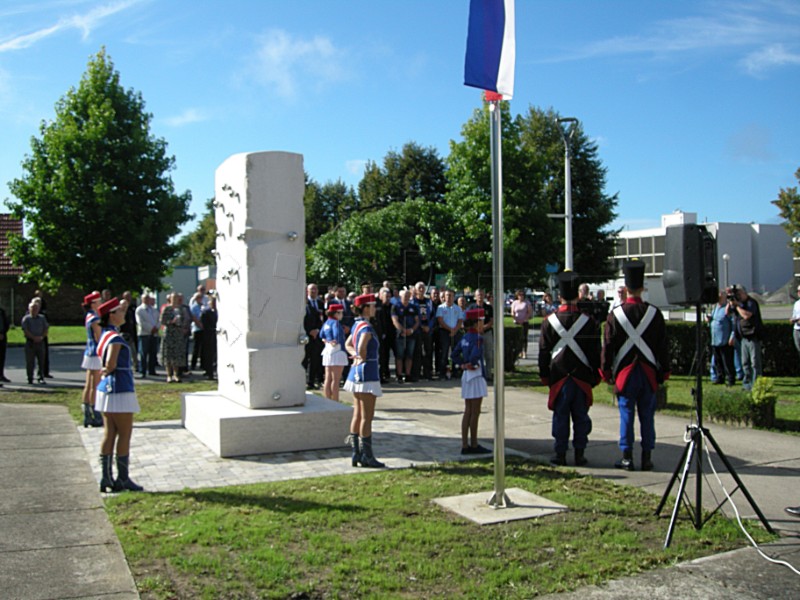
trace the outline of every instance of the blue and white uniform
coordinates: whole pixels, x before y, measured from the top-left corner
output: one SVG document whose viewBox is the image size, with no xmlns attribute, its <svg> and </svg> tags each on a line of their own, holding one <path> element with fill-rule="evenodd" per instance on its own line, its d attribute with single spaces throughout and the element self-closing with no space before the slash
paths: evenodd
<svg viewBox="0 0 800 600">
<path fill-rule="evenodd" d="M 330 317 L 323 325 L 320 331 L 320 337 L 325 344 L 322 354 L 322 362 L 323 366 L 345 366 L 349 363 L 347 353 L 345 349 L 345 336 L 343 324 L 338 320 Z"/>
<path fill-rule="evenodd" d="M 102 412 L 115 413 L 138 413 L 140 409 L 135 391 L 130 348 L 121 335 L 115 328 L 108 328 L 103 331 L 97 347 L 98 357 L 102 357 L 102 364 L 106 363 L 112 345 L 118 344 L 120 348 L 117 357 L 116 367 L 113 372 L 103 377 L 97 387 L 95 410 Z"/>
<path fill-rule="evenodd" d="M 94 333 L 91 325 L 100 322 L 100 318 L 94 310 L 88 310 L 85 315 L 85 326 L 87 334 L 87 341 L 82 361 L 81 368 L 88 370 L 100 370 L 102 366 L 100 358 L 97 353 L 97 343 L 94 338 Z"/>
<path fill-rule="evenodd" d="M 368 393 L 380 398 L 382 394 L 379 371 L 379 343 L 376 333 L 369 321 L 359 317 L 355 322 L 352 335 L 353 339 L 353 346 L 357 349 L 362 336 L 368 333 L 372 335 L 367 345 L 367 355 L 365 361 L 351 367 L 344 389 L 351 392 L 362 393 Z"/>
<path fill-rule="evenodd" d="M 462 376 L 462 399 L 484 398 L 488 392 L 485 378 L 486 372 L 484 358 L 483 337 L 471 328 L 457 343 L 451 354 L 451 358 L 454 365 L 465 365 L 469 364 L 478 368 L 472 369 L 463 368 Z"/>
</svg>

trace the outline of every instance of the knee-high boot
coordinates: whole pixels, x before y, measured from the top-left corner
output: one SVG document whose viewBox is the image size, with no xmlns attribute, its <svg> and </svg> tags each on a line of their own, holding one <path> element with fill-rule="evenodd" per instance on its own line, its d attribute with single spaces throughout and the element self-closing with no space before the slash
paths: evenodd
<svg viewBox="0 0 800 600">
<path fill-rule="evenodd" d="M 101 412 L 96 410 L 90 406 L 91 411 L 93 416 L 92 427 L 103 427 L 104 425 L 103 416 Z"/>
<path fill-rule="evenodd" d="M 361 454 L 359 448 L 359 434 L 355 433 L 350 433 L 346 439 L 346 443 L 351 447 L 352 450 L 351 465 L 356 468 L 361 460 Z"/>
<path fill-rule="evenodd" d="M 143 487 L 137 484 L 129 478 L 129 456 L 123 456 L 117 455 L 116 459 L 118 475 L 114 485 L 115 491 L 121 491 L 125 490 L 132 491 L 143 491 Z"/>
<path fill-rule="evenodd" d="M 362 437 L 360 440 L 361 457 L 360 462 L 362 467 L 375 468 L 386 468 L 385 464 L 380 462 L 374 457 L 372 449 L 372 436 L 367 437 Z"/>
<path fill-rule="evenodd" d="M 112 464 L 112 455 L 100 455 L 100 460 L 102 475 L 100 483 L 100 493 L 116 491 L 113 475 Z"/>
</svg>

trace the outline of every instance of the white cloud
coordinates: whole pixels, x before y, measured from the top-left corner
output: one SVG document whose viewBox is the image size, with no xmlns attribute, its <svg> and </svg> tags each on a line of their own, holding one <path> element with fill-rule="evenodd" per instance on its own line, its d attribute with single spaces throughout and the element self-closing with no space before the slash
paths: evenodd
<svg viewBox="0 0 800 600">
<path fill-rule="evenodd" d="M 192 108 L 188 108 L 181 113 L 174 116 L 165 118 L 164 121 L 169 127 L 180 127 L 191 124 L 205 121 L 210 118 L 208 114 L 201 109 Z"/>
<path fill-rule="evenodd" d="M 302 87 L 304 92 L 309 88 L 318 89 L 328 84 L 342 81 L 348 78 L 344 64 L 345 52 L 335 46 L 331 39 L 325 36 L 315 36 L 311 38 L 300 38 L 280 29 L 271 29 L 259 38 L 255 64 L 251 65 L 250 70 L 254 78 L 264 86 L 273 88 L 276 94 L 285 98 L 295 97 Z"/>
<path fill-rule="evenodd" d="M 641 55 L 660 59 L 671 55 L 714 51 L 759 48 L 740 61 L 747 71 L 755 74 L 765 67 L 800 64 L 800 55 L 787 50 L 781 42 L 794 43 L 800 38 L 800 12 L 795 4 L 773 0 L 758 2 L 738 3 L 712 2 L 698 5 L 704 14 L 654 22 L 640 33 L 618 36 L 589 43 L 558 56 L 552 57 L 544 62 L 561 62 L 619 56 Z"/>
<path fill-rule="evenodd" d="M 346 170 L 350 173 L 354 175 L 361 175 L 368 161 L 365 159 L 353 159 L 345 161 Z"/>
<path fill-rule="evenodd" d="M 800 65 L 800 53 L 794 53 L 789 50 L 782 44 L 771 44 L 752 53 L 745 57 L 740 63 L 749 74 L 758 75 L 769 69 L 789 65 Z"/>
<path fill-rule="evenodd" d="M 142 2 L 142 0 L 122 0 L 97 7 L 84 14 L 71 16 L 60 19 L 56 24 L 29 33 L 23 34 L 0 40 L 0 52 L 19 50 L 30 47 L 40 41 L 62 31 L 76 29 L 80 31 L 83 39 L 87 39 L 93 30 L 105 19 Z"/>
</svg>

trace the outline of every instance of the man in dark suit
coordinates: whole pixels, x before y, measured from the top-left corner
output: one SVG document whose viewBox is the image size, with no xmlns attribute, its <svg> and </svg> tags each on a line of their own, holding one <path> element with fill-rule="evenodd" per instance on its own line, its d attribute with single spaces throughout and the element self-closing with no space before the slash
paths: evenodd
<svg viewBox="0 0 800 600">
<path fill-rule="evenodd" d="M 318 296 L 318 286 L 312 283 L 307 286 L 307 293 L 305 313 L 303 327 L 309 339 L 305 349 L 305 357 L 303 363 L 307 376 L 307 389 L 319 389 L 324 373 L 322 362 L 322 352 L 324 348 L 324 343 L 319 336 L 320 330 L 324 322 L 324 306 L 322 300 Z"/>
</svg>

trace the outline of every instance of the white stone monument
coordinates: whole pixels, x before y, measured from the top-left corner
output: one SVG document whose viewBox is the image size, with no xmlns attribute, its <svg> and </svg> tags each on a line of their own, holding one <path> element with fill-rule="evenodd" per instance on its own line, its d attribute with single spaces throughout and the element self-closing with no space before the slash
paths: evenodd
<svg viewBox="0 0 800 600">
<path fill-rule="evenodd" d="M 305 392 L 305 372 L 300 364 L 304 354 L 305 267 L 304 176 L 302 155 L 283 152 L 261 152 L 232 155 L 215 172 L 215 195 L 218 331 L 218 391 L 187 394 L 183 396 L 182 417 L 184 426 L 221 457 L 339 447 L 349 429 L 350 407 Z"/>
</svg>

